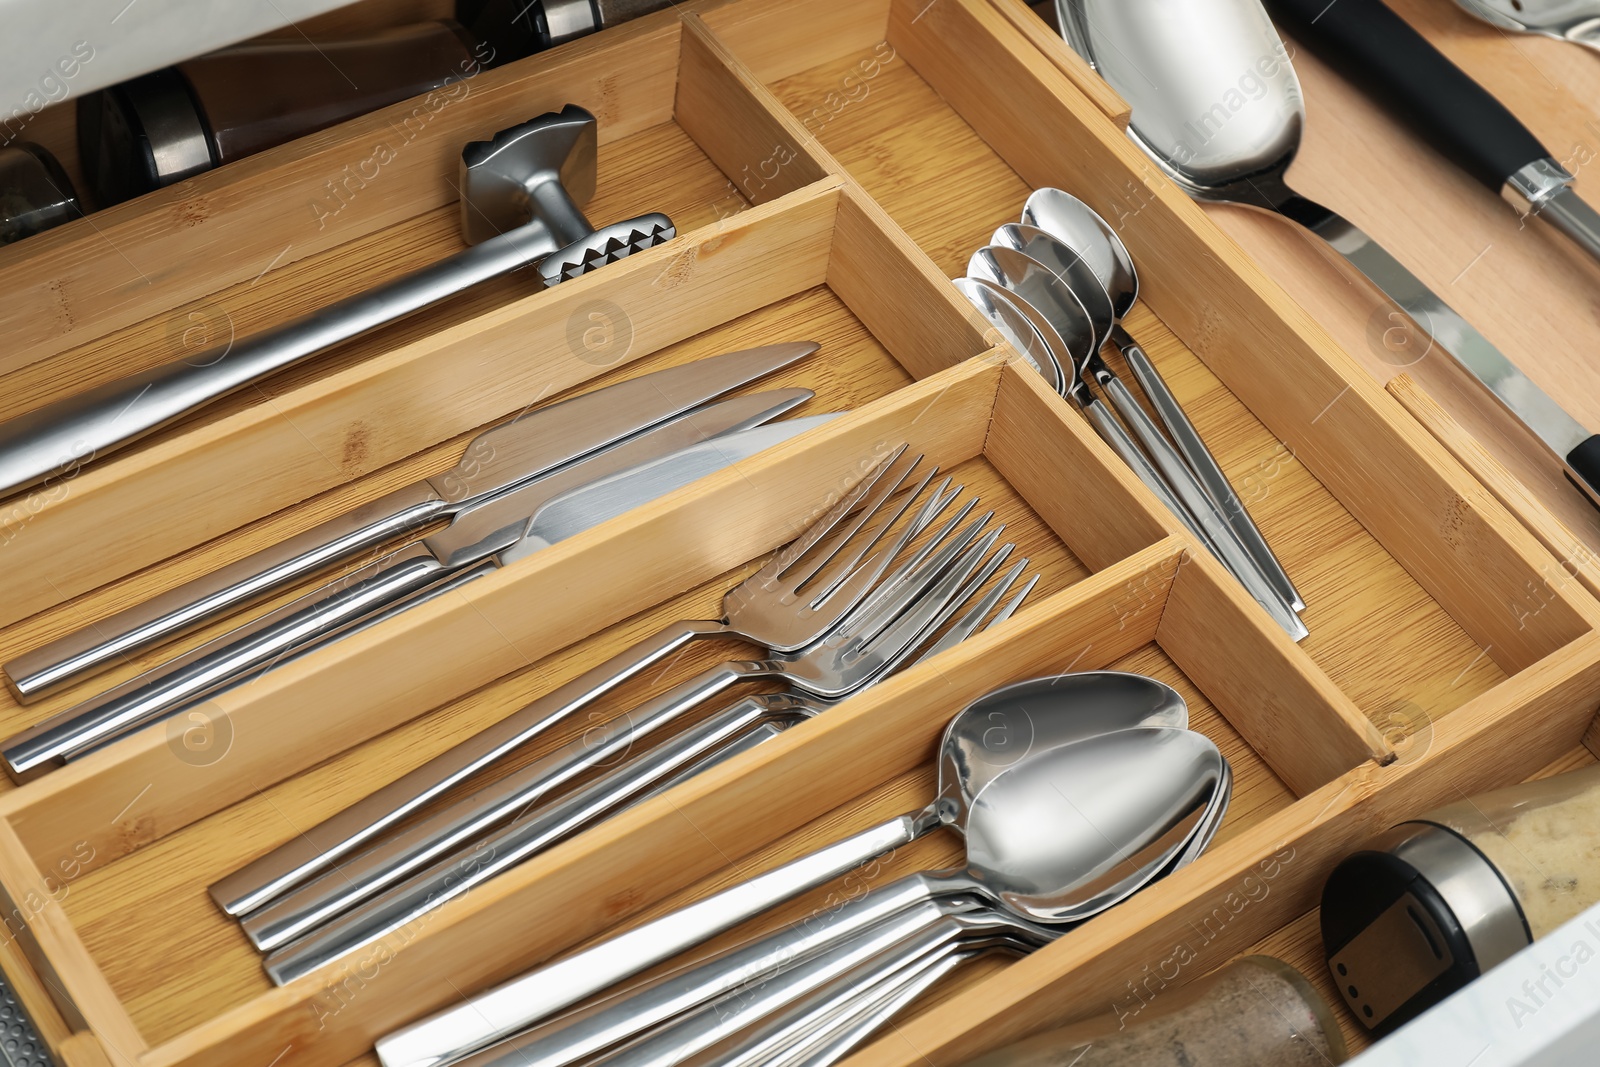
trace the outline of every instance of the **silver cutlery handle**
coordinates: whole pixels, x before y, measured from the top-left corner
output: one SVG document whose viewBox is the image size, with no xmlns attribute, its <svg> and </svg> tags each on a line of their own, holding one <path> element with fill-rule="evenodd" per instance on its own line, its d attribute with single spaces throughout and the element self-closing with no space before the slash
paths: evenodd
<svg viewBox="0 0 1600 1067">
<path fill-rule="evenodd" d="M 1169 442 L 1119 378 L 1108 372 L 1100 378 L 1100 384 L 1154 461 L 1159 470 L 1205 535 L 1207 546 L 1230 571 L 1245 589 L 1295 641 L 1307 636 L 1308 631 L 1285 599 L 1272 587 L 1209 496 Z"/>
<path fill-rule="evenodd" d="M 846 1057 L 892 1019 L 955 970 L 986 950 L 951 946 L 908 962 L 901 960 L 901 971 L 866 990 L 852 989 L 859 1000 L 835 1012 L 806 1019 L 814 1028 L 808 1035 L 774 1055 L 757 1061 L 765 1067 L 828 1067 Z M 736 1060 L 725 1067 L 735 1067 Z"/>
<path fill-rule="evenodd" d="M 278 328 L 166 363 L 38 408 L 0 424 L 0 496 L 77 467 L 155 431 L 239 389 L 328 348 L 417 311 L 469 287 L 554 251 L 546 230 L 535 225 L 508 231 L 412 274 L 338 302 Z"/>
<path fill-rule="evenodd" d="M 346 626 L 437 581 L 445 569 L 423 550 L 421 555 L 406 555 L 375 575 L 319 600 L 242 639 L 222 642 L 221 646 L 176 670 L 162 672 L 154 680 L 132 686 L 108 700 L 98 700 L 70 708 L 8 741 L 3 753 L 6 771 L 21 780 L 48 769 L 73 755 L 173 713 L 215 691 L 221 684 L 237 682 L 243 674 L 272 664 L 322 636 Z"/>
<path fill-rule="evenodd" d="M 936 816 L 926 812 L 903 816 L 857 834 L 603 942 L 577 954 L 535 970 L 379 1040 L 375 1048 L 384 1067 L 439 1067 L 511 1036 L 655 964 L 679 954 L 777 904 L 823 884 L 884 853 L 918 839 L 939 824 Z M 753 975 L 794 958 L 808 943 L 823 946 L 852 936 L 866 925 L 927 897 L 922 878 L 913 877 L 872 893 L 814 921 L 808 920 L 721 958 L 708 974 L 696 969 L 667 980 L 551 1034 L 529 1057 L 543 1067 L 562 1067 L 697 1004 L 742 985 Z"/>
<path fill-rule="evenodd" d="M 412 922 L 459 895 L 522 862 L 556 841 L 567 829 L 560 820 L 534 819 L 507 828 L 448 858 L 440 860 L 401 883 L 375 895 L 359 884 L 351 891 L 372 897 L 318 930 L 267 957 L 264 969 L 277 984 L 287 983 Z M 501 822 L 560 786 L 625 751 L 641 735 L 668 722 L 748 676 L 747 664 L 731 663 L 703 672 L 637 711 L 580 736 L 483 791 L 482 795 L 440 813 L 426 835 L 428 843 L 470 839 L 474 828 Z"/>
<path fill-rule="evenodd" d="M 210 890 L 213 899 L 227 914 L 238 916 L 257 910 L 339 861 L 416 811 L 612 689 L 696 639 L 724 634 L 727 628 L 716 621 L 685 621 L 674 625 L 575 678 L 504 719 L 448 749 L 370 795 L 214 884 Z"/>
<path fill-rule="evenodd" d="M 1124 333 L 1117 338 L 1123 357 L 1178 449 L 1268 580 L 1296 612 L 1304 610 L 1304 602 L 1226 476 L 1158 371 L 1139 345 Z"/>
<path fill-rule="evenodd" d="M 303 579 L 369 550 L 386 545 L 444 515 L 449 508 L 424 482 L 397 491 L 265 549 L 21 655 L 4 665 L 5 680 L 21 702 L 31 702 L 141 651 L 194 630 L 234 610 L 254 604 Z"/>
<path fill-rule="evenodd" d="M 960 928 L 952 923 L 938 924 L 907 935 L 908 920 L 898 915 L 868 929 L 833 950 L 797 960 L 783 972 L 739 988 L 676 1019 L 639 1040 L 591 1061 L 597 1067 L 675 1067 L 755 1026 L 757 1032 L 731 1048 L 719 1049 L 707 1061 L 721 1066 L 754 1059 L 780 1045 L 783 1037 L 758 1024 L 778 1012 L 802 1029 L 815 1021 L 791 1006 L 806 1001 L 821 990 L 833 1000 L 841 1000 L 836 984 L 842 976 L 871 983 L 888 978 L 911 958 L 933 951 L 937 945 L 960 935 Z M 540 1061 L 526 1058 L 522 1048 L 508 1056 L 493 1048 L 497 1067 Z M 806 1004 L 814 1012 L 818 1004 Z"/>
<path fill-rule="evenodd" d="M 538 802 L 537 794 L 525 798 L 517 785 L 499 781 L 341 863 L 336 869 L 244 918 L 241 928 L 260 951 L 274 951 L 469 844 L 498 824 L 516 816 L 518 829 L 534 826 L 541 851 L 570 836 L 649 790 L 652 786 L 744 730 L 767 714 L 762 697 L 741 700 L 680 735 L 608 772 L 568 796 L 528 811 L 528 806 Z"/>
</svg>

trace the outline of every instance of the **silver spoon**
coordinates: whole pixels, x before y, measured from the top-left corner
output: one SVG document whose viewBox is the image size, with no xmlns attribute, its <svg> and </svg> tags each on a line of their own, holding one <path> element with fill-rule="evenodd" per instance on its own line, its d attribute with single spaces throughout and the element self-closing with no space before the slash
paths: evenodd
<svg viewBox="0 0 1600 1067">
<path fill-rule="evenodd" d="M 1043 337 L 1014 299 L 1002 288 L 982 279 L 956 278 L 952 283 L 1000 334 L 1005 341 L 1024 356 L 1057 394 L 1064 394 L 1066 382 L 1064 369 L 1050 351 Z"/>
<path fill-rule="evenodd" d="M 974 798 L 991 788 L 995 779 L 1060 748 L 1101 732 L 1150 723 L 1172 729 L 1187 726 L 1187 710 L 1179 694 L 1155 680 L 1115 671 L 1041 678 L 989 693 L 956 715 L 945 729 L 941 748 L 939 797 L 927 809 L 891 820 L 545 967 L 539 968 L 379 1040 L 375 1048 L 385 1067 L 437 1067 L 504 1039 L 785 900 L 823 884 L 884 853 L 966 818 Z M 717 964 L 652 984 L 575 1023 L 544 1028 L 526 1042 L 538 1041 L 537 1061 L 544 1067 L 559 1067 L 595 1053 L 744 984 L 749 976 L 853 937 L 872 924 L 921 904 L 923 923 L 937 922 L 947 912 L 931 905 L 921 881 L 905 881 L 869 893 L 848 906 L 720 957 Z"/>
<path fill-rule="evenodd" d="M 1600 5 L 1591 0 L 1456 0 L 1459 7 L 1480 20 L 1505 30 L 1543 36 L 1574 43 L 1600 50 Z"/>
<path fill-rule="evenodd" d="M 856 967 L 813 996 L 725 1042 L 714 1059 L 703 1056 L 685 1062 L 684 1067 L 754 1067 L 803 1062 L 808 1067 L 825 1067 L 848 1054 L 943 977 L 969 960 L 998 951 L 1020 956 L 1053 941 L 1071 930 L 1027 922 L 994 908 L 951 917 L 962 921 L 907 939 Z M 1231 795 L 1231 771 L 1224 760 L 1224 776 L 1210 806 L 1184 848 L 1147 881 L 1163 877 L 1195 860 L 1209 844 L 1222 821 Z"/>
<path fill-rule="evenodd" d="M 996 233 L 997 244 L 978 251 L 969 262 L 968 276 L 986 277 L 1010 290 L 1051 322 L 1076 322 L 1075 308 L 1083 310 L 1090 320 L 1094 342 L 1078 367 L 1079 375 L 1093 378 L 1111 399 L 1119 414 L 1131 425 L 1181 506 L 1172 510 L 1294 641 L 1308 635 L 1308 629 L 1262 572 L 1213 501 L 1124 383 L 1109 370 L 1099 353 L 1099 347 L 1110 335 L 1115 315 L 1111 299 L 1084 261 L 1059 241 L 1037 228 L 1009 224 Z"/>
<path fill-rule="evenodd" d="M 1312 231 L 1393 301 L 1561 459 L 1576 488 L 1600 503 L 1600 441 L 1521 371 L 1487 339 L 1372 238 L 1333 211 L 1294 192 L 1284 178 L 1299 149 L 1305 116 L 1299 83 L 1281 40 L 1261 4 L 1253 0 L 1196 0 L 1178 5 L 1166 0 L 1056 0 L 1062 32 L 1069 42 L 1132 107 L 1129 137 L 1191 198 L 1205 202 L 1232 203 L 1276 213 Z M 1561 194 L 1547 196 L 1539 214 L 1576 238 L 1586 236 L 1579 205 L 1564 214 Z M 1259 75 L 1260 93 L 1233 111 L 1225 102 L 1237 93 L 1241 74 Z M 1323 12 L 1343 7 L 1317 4 Z"/>
<path fill-rule="evenodd" d="M 1230 482 L 1147 355 L 1121 324 L 1138 300 L 1139 281 L 1133 260 L 1121 238 L 1100 215 L 1078 198 L 1059 189 L 1043 188 L 1030 195 L 1022 213 L 1022 223 L 1044 231 L 1075 252 L 1103 286 L 1112 302 L 1114 319 L 1111 337 L 1185 460 L 1269 582 L 1297 613 L 1304 610 L 1304 601 L 1234 491 Z"/>
<path fill-rule="evenodd" d="M 1168 510 L 1194 529 L 1184 507 L 1114 414 L 1084 385 L 1080 369 L 1095 348 L 1095 327 L 1081 303 L 1067 290 L 1066 297 L 1049 318 L 1005 284 L 1008 272 L 1045 271 L 1040 265 L 1010 248 L 990 246 L 975 251 L 968 264 L 969 277 L 1006 291 L 1049 349 L 1056 364 L 1063 370 L 1059 392 L 1083 413 L 1100 436 Z"/>
<path fill-rule="evenodd" d="M 972 899 L 978 905 L 907 933 L 857 966 L 863 987 L 886 960 L 896 961 L 890 972 L 967 938 L 1005 933 L 1037 946 L 1056 939 L 1061 925 L 1080 922 L 1121 901 L 1164 871 L 1204 826 L 1216 804 L 1224 763 L 1214 745 L 1202 735 L 1179 729 L 1139 727 L 1095 736 L 1048 752 L 995 776 L 969 811 L 966 824 L 968 867 L 910 876 L 931 901 Z M 830 984 L 841 972 L 835 961 L 861 959 L 864 945 L 854 940 L 701 1007 L 623 1051 L 604 1057 L 606 1067 L 671 1067 Z M 523 1045 L 485 1062 L 504 1067 L 520 1062 L 548 1063 L 544 1055 Z M 1124 776 L 1148 773 L 1159 783 L 1180 783 L 1180 788 L 1128 788 Z M 901 925 L 892 921 L 874 927 L 869 940 L 879 946 Z"/>
</svg>

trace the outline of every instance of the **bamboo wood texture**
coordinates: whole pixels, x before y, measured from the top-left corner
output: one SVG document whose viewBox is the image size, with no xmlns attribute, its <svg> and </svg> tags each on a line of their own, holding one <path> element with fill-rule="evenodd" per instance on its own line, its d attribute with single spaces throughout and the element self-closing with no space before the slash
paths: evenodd
<svg viewBox="0 0 1600 1067">
<path fill-rule="evenodd" d="M 596 212 L 674 211 L 684 238 L 598 273 L 587 287 L 523 298 L 511 284 L 350 351 L 117 461 L 87 471 L 33 523 L 71 541 L 105 527 L 104 554 L 58 590 L 39 584 L 0 635 L 0 654 L 23 648 L 451 463 L 475 426 L 516 409 L 448 393 L 412 367 L 454 372 L 488 358 L 515 377 L 509 337 L 532 337 L 554 392 L 779 338 L 816 337 L 824 354 L 774 379 L 817 389 L 816 410 L 852 406 L 856 414 L 218 698 L 176 733 L 157 726 L 0 798 L 0 880 L 55 972 L 39 982 L 68 996 L 93 1030 L 61 1042 L 75 1062 L 181 1067 L 246 1062 L 331 1065 L 364 1055 L 377 1035 L 604 932 L 645 919 L 926 798 L 937 734 L 960 705 L 1002 682 L 1053 671 L 1107 667 L 1147 672 L 1175 686 L 1236 769 L 1235 801 L 1210 855 L 1029 960 L 966 971 L 853 1062 L 945 1064 L 1095 1006 L 1139 980 L 1193 924 L 1218 926 L 1185 980 L 1305 920 L 1326 867 L 1361 836 L 1449 794 L 1523 778 L 1580 745 L 1600 686 L 1600 606 L 1510 514 L 1344 354 L 1197 209 L 1150 172 L 1064 67 L 988 1 L 732 0 L 659 15 L 495 73 L 426 129 L 434 163 L 394 172 L 397 191 L 336 217 L 337 236 L 251 281 L 178 262 L 143 311 L 84 307 L 85 329 L 102 333 L 10 375 L 42 397 L 74 373 L 102 373 L 117 338 L 153 359 L 169 309 L 231 293 L 260 325 L 376 279 L 448 253 L 458 238 L 436 170 L 494 109 L 577 101 L 626 123 L 603 148 Z M 907 438 L 985 500 L 1045 578 L 1017 617 L 450 903 L 379 949 L 283 988 L 271 988 L 243 936 L 205 898 L 210 882 L 672 619 L 702 616 L 874 446 Z M 1123 229 L 1148 285 L 1129 326 L 1190 412 L 1308 600 L 1309 639 L 1288 643 L 1057 395 L 991 336 L 944 280 L 1044 183 L 1084 196 Z M 273 230 L 277 187 L 321 183 L 316 168 L 358 145 L 403 107 L 308 138 L 105 216 L 135 238 L 155 215 L 202 194 L 226 207 L 173 249 L 206 246 L 250 220 L 252 241 Z M 244 431 L 286 405 L 309 413 L 340 463 L 263 476 L 263 500 L 233 490 L 241 455 L 292 462 L 300 443 Z M 960 843 L 939 834 L 737 931 L 789 921 L 906 871 L 953 862 Z M 209 494 L 161 543 L 123 545 L 150 525 L 130 490 L 199 485 Z M 86 225 L 48 235 L 0 272 L 37 261 L 68 279 L 93 273 Z M 626 340 L 571 347 L 567 331 L 608 301 L 622 311 Z M 616 707 L 697 671 L 715 650 L 700 650 L 619 692 Z M 374 382 L 395 386 L 394 409 L 345 455 Z M 1233 913 L 1227 894 L 1276 861 L 1266 896 Z M 222 758 L 184 747 L 189 727 L 209 730 Z M 56 709 L 2 704 L 8 729 Z M 411 427 L 413 392 L 449 415 Z M 582 734 L 581 721 L 551 732 L 546 747 Z"/>
</svg>

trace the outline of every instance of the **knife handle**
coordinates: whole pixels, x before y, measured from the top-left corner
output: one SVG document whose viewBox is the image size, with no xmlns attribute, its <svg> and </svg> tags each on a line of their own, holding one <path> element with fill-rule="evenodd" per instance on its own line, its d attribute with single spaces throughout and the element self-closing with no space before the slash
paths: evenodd
<svg viewBox="0 0 1600 1067">
<path fill-rule="evenodd" d="M 394 556 L 374 575 L 327 595 L 311 595 L 311 603 L 241 638 L 231 635 L 201 650 L 201 654 L 176 668 L 165 666 L 83 704 L 71 707 L 7 741 L 0 758 L 6 772 L 20 783 L 62 764 L 66 759 L 173 714 L 260 669 L 268 669 L 313 641 L 347 628 L 438 581 L 448 571 L 419 544 Z"/>
<path fill-rule="evenodd" d="M 1388 109 L 1489 190 L 1499 195 L 1510 178 L 1528 166 L 1551 157 L 1547 149 L 1506 107 L 1379 0 L 1266 0 L 1266 6 L 1284 28 Z"/>
<path fill-rule="evenodd" d="M 382 547 L 446 515 L 449 507 L 425 481 L 387 495 L 293 537 L 21 655 L 3 665 L 4 679 L 20 702 L 29 703 L 116 664 L 133 655 L 197 629 L 229 613 L 268 598 L 299 581 L 373 549 Z"/>
<path fill-rule="evenodd" d="M 1590 436 L 1565 456 L 1567 477 L 1592 505 L 1600 510 L 1600 433 Z"/>
</svg>

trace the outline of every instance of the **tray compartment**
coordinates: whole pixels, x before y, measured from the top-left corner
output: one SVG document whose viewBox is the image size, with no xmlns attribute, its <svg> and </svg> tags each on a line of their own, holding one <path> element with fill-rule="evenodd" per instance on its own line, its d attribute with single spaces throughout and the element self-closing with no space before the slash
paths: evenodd
<svg viewBox="0 0 1600 1067">
<path fill-rule="evenodd" d="M 1008 680 L 1069 668 L 1118 667 L 1155 673 L 1190 699 L 1197 726 L 1222 744 L 1238 775 L 1234 806 L 1213 850 L 1191 867 L 1021 963 L 971 971 L 851 1063 L 950 1062 L 1086 1011 L 1144 979 L 1194 924 L 1218 931 L 1176 982 L 1305 922 L 1326 869 L 1355 842 L 1455 791 L 1485 788 L 1528 775 L 1572 752 L 1600 694 L 1600 606 L 1123 140 L 1103 100 L 1081 95 L 1069 57 L 1040 52 L 1012 15 L 977 0 L 690 4 L 500 72 L 516 113 L 482 132 L 571 99 L 600 113 L 625 90 L 597 74 L 642 55 L 670 57 L 674 74 L 642 76 L 655 90 L 610 150 L 640 211 L 670 188 L 700 220 L 680 242 L 536 297 L 496 292 L 457 319 L 423 322 L 398 347 L 295 383 L 274 401 L 310 396 L 376 362 L 473 353 L 479 334 L 555 339 L 586 300 L 608 298 L 636 320 L 626 364 L 578 367 L 554 389 L 601 381 L 747 344 L 816 334 L 830 346 L 789 379 L 859 411 L 743 465 L 217 699 L 209 712 L 245 743 L 210 768 L 175 760 L 160 727 L 0 798 L 0 884 L 24 919 L 43 982 L 67 1002 L 55 1031 L 75 1062 L 339 1064 L 397 1024 L 925 797 L 937 733 L 972 698 Z M 747 561 L 792 536 L 809 503 L 871 445 L 907 437 L 977 488 L 1039 557 L 1049 591 L 1003 626 L 451 902 L 376 966 L 370 955 L 276 990 L 203 890 L 216 877 L 651 630 L 659 621 L 706 612 Z M 1119 465 L 1081 419 L 989 336 L 944 281 L 1036 183 L 1081 194 L 1123 229 L 1147 282 L 1147 305 L 1131 323 L 1306 584 L 1313 636 L 1292 645 Z M 463 419 L 256 510 L 235 503 L 213 530 L 187 529 L 108 572 L 80 575 L 86 595 L 0 633 L 2 646 L 248 551 L 454 458 L 436 443 L 503 412 Z M 211 427 L 204 419 L 74 480 L 82 527 L 138 514 L 88 506 L 169 468 L 160 448 L 194 458 Z M 455 239 L 444 202 L 352 232 L 290 268 L 297 283 L 433 212 L 434 259 Z M 359 141 L 367 119 L 257 157 L 256 168 Z M 943 838 L 901 851 L 867 881 L 953 856 Z M 682 184 L 631 151 L 694 162 Z M 256 178 L 250 164 L 206 176 L 218 190 Z M 669 577 L 626 587 L 614 560 Z M 438 130 L 438 159 L 453 159 L 465 134 Z M 766 921 L 803 916 L 839 884 Z M 66 230 L 34 249 L 69 259 Z"/>
<path fill-rule="evenodd" d="M 700 331 L 706 314 L 723 321 L 823 280 L 831 212 L 826 195 L 801 196 L 815 211 L 785 212 L 784 195 L 836 184 L 744 86 L 721 76 L 702 45 L 691 44 L 679 82 L 680 34 L 675 19 L 629 28 L 610 56 L 656 93 L 649 106 L 615 90 L 616 76 L 596 78 L 597 59 L 538 58 L 481 75 L 490 86 L 443 111 L 320 231 L 303 206 L 352 147 L 391 136 L 412 105 L 406 102 L 242 162 L 247 174 L 217 170 L 196 179 L 203 189 L 225 180 L 208 221 L 173 238 L 197 247 L 238 248 L 231 228 L 243 227 L 275 243 L 265 256 L 228 255 L 250 265 L 243 283 L 205 256 L 187 256 L 156 284 L 134 281 L 164 309 L 95 348 L 77 349 L 13 375 L 3 417 L 176 356 L 191 347 L 273 325 L 460 249 L 454 190 L 461 145 L 571 101 L 596 112 L 603 147 L 592 217 L 605 222 L 655 209 L 673 211 L 681 240 L 538 294 L 516 273 L 311 361 L 65 479 L 21 494 L 10 504 L 0 622 L 14 621 L 486 423 L 594 377 L 605 367 L 575 326 L 598 300 L 626 311 L 634 340 L 629 354 L 642 355 Z M 99 215 L 53 231 L 28 261 L 28 271 L 53 276 L 52 246 L 79 232 L 144 244 L 142 227 L 158 226 L 162 202 L 185 191 L 174 187 L 111 210 L 136 213 L 127 236 Z M 315 261 L 263 270 L 286 243 L 297 248 L 316 241 L 339 243 Z M 746 193 L 731 182 L 747 166 L 758 172 L 777 145 L 785 165 Z M 224 292 L 193 297 L 186 285 L 236 281 Z M 98 296 L 121 313 L 144 304 Z M 966 340 L 941 367 L 979 348 Z M 750 237 L 752 229 L 776 224 L 787 231 Z M 89 253 L 73 244 L 61 253 L 78 262 Z M 746 160 L 736 131 L 760 151 Z M 674 116 L 709 138 L 697 144 Z M 683 85 L 684 107 L 674 107 L 673 84 Z M 673 77 L 657 85 L 658 67 Z"/>
</svg>

